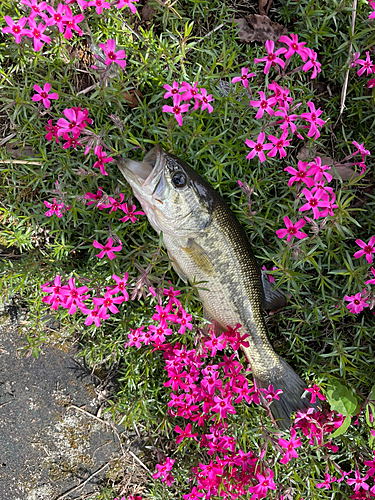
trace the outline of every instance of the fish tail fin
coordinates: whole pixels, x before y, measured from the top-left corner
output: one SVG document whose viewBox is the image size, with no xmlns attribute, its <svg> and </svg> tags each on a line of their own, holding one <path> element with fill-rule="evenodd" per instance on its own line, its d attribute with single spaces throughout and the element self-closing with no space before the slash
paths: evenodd
<svg viewBox="0 0 375 500">
<path fill-rule="evenodd" d="M 279 395 L 280 400 L 273 399 L 270 405 L 270 411 L 279 428 L 285 430 L 291 428 L 291 417 L 294 412 L 305 410 L 311 407 L 316 410 L 321 409 L 318 403 L 312 404 L 306 397 L 302 397 L 306 385 L 293 369 L 289 366 L 287 362 L 280 358 L 282 368 L 275 377 L 271 377 L 265 381 L 255 377 L 255 382 L 258 388 L 263 388 L 268 389 L 269 385 L 273 385 L 274 391 L 280 389 L 284 392 Z"/>
</svg>

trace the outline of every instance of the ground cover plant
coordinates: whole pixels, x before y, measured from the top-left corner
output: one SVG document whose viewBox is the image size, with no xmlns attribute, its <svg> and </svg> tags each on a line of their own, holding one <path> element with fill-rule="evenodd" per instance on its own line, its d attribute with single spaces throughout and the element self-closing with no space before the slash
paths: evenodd
<svg viewBox="0 0 375 500">
<path fill-rule="evenodd" d="M 19 4 L 6 1 L 1 4 L 1 169 L 0 203 L 2 259 L 0 284 L 3 296 L 21 298 L 29 307 L 29 330 L 23 355 L 36 355 L 53 333 L 43 326 L 53 312 L 70 336 L 78 339 L 88 365 L 98 370 L 116 367 L 118 388 L 107 409 L 124 427 L 138 426 L 154 452 L 147 465 L 157 471 L 142 492 L 142 498 L 269 498 L 278 499 L 371 498 L 374 494 L 374 332 L 375 238 L 373 157 L 374 151 L 374 2 L 281 1 L 270 9 L 273 23 L 259 29 L 258 5 L 248 8 L 251 42 L 245 44 L 244 24 L 242 3 L 196 1 L 155 3 L 82 1 L 54 4 L 25 0 Z M 288 295 L 288 306 L 266 316 L 273 347 L 304 379 L 312 400 L 321 401 L 322 410 L 297 413 L 290 431 L 279 431 L 270 412 L 271 399 L 284 397 L 272 387 L 261 391 L 254 385 L 250 370 L 238 347 L 247 340 L 240 337 L 234 324 L 222 336 L 207 329 L 196 290 L 205 283 L 184 284 L 174 272 L 159 237 L 151 228 L 115 163 L 118 156 L 140 158 L 156 144 L 186 161 L 218 190 L 245 228 L 260 264 L 265 268 L 271 283 Z M 107 486 L 99 499 L 135 493 Z"/>
</svg>

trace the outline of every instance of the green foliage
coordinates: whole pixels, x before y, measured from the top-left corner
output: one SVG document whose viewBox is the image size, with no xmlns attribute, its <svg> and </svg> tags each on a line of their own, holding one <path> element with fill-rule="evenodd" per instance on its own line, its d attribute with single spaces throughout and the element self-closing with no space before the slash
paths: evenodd
<svg viewBox="0 0 375 500">
<path fill-rule="evenodd" d="M 112 9 L 101 16 L 87 12 L 87 25 L 95 44 L 113 38 L 127 53 L 127 67 L 104 85 L 78 55 L 86 44 L 78 36 L 68 43 L 55 31 L 52 43 L 36 54 L 29 39 L 17 46 L 9 35 L 0 35 L 0 92 L 3 132 L 0 142 L 0 245 L 16 250 L 15 258 L 1 258 L 0 285 L 2 296 L 19 296 L 29 305 L 29 334 L 25 340 L 24 353 L 36 354 L 51 333 L 43 327 L 50 310 L 42 301 L 40 285 L 60 274 L 65 281 L 72 276 L 98 294 L 113 283 L 110 276 L 128 274 L 133 289 L 142 269 L 148 269 L 148 279 L 156 289 L 172 285 L 180 290 L 184 307 L 194 316 L 195 328 L 204 324 L 197 289 L 205 284 L 184 285 L 176 275 L 158 237 L 143 216 L 135 224 L 119 222 L 119 213 L 91 207 L 82 202 L 85 192 L 96 193 L 100 186 L 112 198 L 121 192 L 128 201 L 133 193 L 114 165 L 108 164 L 108 176 L 98 176 L 98 169 L 92 169 L 93 157 L 45 140 L 45 126 L 50 118 L 55 123 L 66 107 L 81 106 L 95 122 L 88 129 L 112 149 L 111 155 L 139 158 L 156 143 L 189 163 L 222 194 L 246 230 L 260 264 L 272 269 L 275 284 L 290 296 L 288 307 L 277 315 L 267 316 L 267 324 L 274 347 L 307 382 L 323 384 L 330 407 L 347 418 L 331 436 L 340 450 L 335 454 L 325 448 L 305 446 L 289 469 L 279 464 L 280 457 L 272 444 L 278 437 L 267 414 L 256 407 L 241 405 L 229 429 L 243 449 L 265 454 L 283 488 L 293 488 L 297 498 L 349 498 L 351 490 L 334 482 L 331 490 L 316 490 L 315 483 L 323 481 L 327 466 L 331 474 L 357 467 L 357 448 L 369 460 L 375 439 L 369 434 L 375 409 L 374 316 L 368 308 L 359 315 L 349 314 L 344 297 L 368 289 L 369 266 L 364 258 L 354 259 L 357 238 L 368 240 L 375 232 L 374 160 L 369 159 L 367 175 L 343 181 L 340 177 L 332 182 L 338 205 L 334 216 L 309 226 L 309 239 L 287 245 L 275 235 L 287 214 L 293 221 L 301 216 L 299 199 L 283 168 L 296 165 L 302 141 L 293 140 L 286 159 L 246 160 L 245 138 L 255 138 L 263 126 L 273 120 L 255 120 L 255 114 L 240 86 L 223 86 L 245 66 L 257 71 L 254 88 L 265 91 L 273 78 L 252 64 L 253 58 L 264 56 L 263 44 L 239 44 L 232 3 L 182 0 L 155 4 L 156 16 L 151 23 L 141 22 L 127 10 Z M 375 44 L 375 37 L 366 2 L 359 1 L 354 37 L 351 36 L 352 1 L 285 0 L 270 17 L 286 26 L 319 55 L 323 70 L 315 81 L 301 71 L 287 76 L 279 83 L 288 87 L 293 98 L 304 105 L 310 100 L 323 110 L 327 123 L 315 144 L 321 156 L 328 155 L 337 162 L 353 152 L 352 140 L 365 143 L 365 147 L 375 154 L 374 92 L 366 89 L 366 79 L 350 69 L 344 114 L 339 114 L 350 44 L 362 54 Z M 145 288 L 139 299 L 129 301 L 99 329 L 84 326 L 84 316 L 59 310 L 57 314 L 65 333 L 78 340 L 87 363 L 99 373 L 115 367 L 118 389 L 107 410 L 126 427 L 140 425 L 153 444 L 159 438 L 178 459 L 176 476 L 179 484 L 168 489 L 158 483 L 147 485 L 150 498 L 178 498 L 190 491 L 188 481 L 193 466 L 208 459 L 193 443 L 173 448 L 175 420 L 166 412 L 169 395 L 162 383 L 167 380 L 162 353 L 146 349 L 124 348 L 130 328 L 148 324 L 155 310 Z M 165 82 L 197 81 L 215 97 L 213 114 L 198 110 L 184 117 L 184 127 L 178 127 L 173 117 L 162 111 Z M 34 84 L 49 81 L 60 97 L 47 112 L 31 101 Z M 94 239 L 104 244 L 110 234 L 118 236 L 123 245 L 121 256 L 112 261 L 95 258 Z M 61 217 L 46 218 L 44 202 L 56 197 L 72 208 Z M 19 6 L 7 0 L 0 5 L 2 15 L 20 16 Z M 248 199 L 237 185 L 238 178 L 253 187 L 250 218 Z M 125 95 L 135 88 L 142 94 L 136 107 L 130 109 Z M 194 335 L 186 334 L 181 341 L 193 349 Z M 12 144 L 19 154 L 12 156 L 6 146 Z M 357 426 L 352 425 L 361 405 Z M 292 59 L 290 72 L 299 65 Z"/>
</svg>

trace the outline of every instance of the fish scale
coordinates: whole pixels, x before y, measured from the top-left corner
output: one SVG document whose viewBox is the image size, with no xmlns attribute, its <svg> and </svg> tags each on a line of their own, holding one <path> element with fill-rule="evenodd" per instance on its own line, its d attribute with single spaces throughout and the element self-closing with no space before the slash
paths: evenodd
<svg viewBox="0 0 375 500">
<path fill-rule="evenodd" d="M 275 390 L 282 389 L 280 400 L 274 399 L 270 406 L 271 413 L 281 428 L 289 428 L 291 421 L 291 414 L 296 411 L 316 406 L 303 397 L 305 383 L 295 372 L 274 350 L 268 338 L 263 309 L 266 303 L 279 300 L 280 296 L 271 290 L 269 283 L 264 281 L 258 264 L 253 254 L 249 240 L 235 216 L 218 193 L 196 172 L 180 159 L 163 151 L 158 145 L 146 155 L 143 163 L 130 160 L 118 160 L 118 166 L 132 187 L 134 194 L 140 202 L 151 224 L 158 233 L 163 232 L 163 241 L 175 269 L 183 280 L 199 283 L 198 292 L 203 305 L 205 315 L 220 332 L 241 323 L 240 335 L 247 334 L 248 347 L 240 346 L 251 366 L 257 388 L 268 388 L 271 384 Z"/>
</svg>

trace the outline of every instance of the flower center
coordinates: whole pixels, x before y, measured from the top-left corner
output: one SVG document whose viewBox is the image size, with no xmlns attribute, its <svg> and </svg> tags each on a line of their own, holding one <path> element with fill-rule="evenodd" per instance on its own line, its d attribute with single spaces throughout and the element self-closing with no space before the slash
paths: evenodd
<svg viewBox="0 0 375 500">
<path fill-rule="evenodd" d="M 112 300 L 108 298 L 109 299 L 104 300 L 103 304 L 105 307 L 109 307 L 112 303 Z"/>
<path fill-rule="evenodd" d="M 267 58 L 269 62 L 270 61 L 274 61 L 276 58 L 275 54 L 271 53 L 273 54 L 269 54 Z"/>
<path fill-rule="evenodd" d="M 36 38 L 40 38 L 41 36 L 41 34 L 39 30 L 35 29 L 33 31 L 33 36 Z"/>
<path fill-rule="evenodd" d="M 294 42 L 291 46 L 292 49 L 296 51 L 298 50 L 298 45 L 295 43 Z"/>
<path fill-rule="evenodd" d="M 313 198 L 312 198 L 309 203 L 311 205 L 309 206 L 315 207 L 319 204 L 318 203 L 317 199 Z"/>
<path fill-rule="evenodd" d="M 279 140 L 281 141 L 278 141 L 276 145 L 277 149 L 279 149 L 283 148 L 284 143 L 282 142 L 284 141 Z"/>
<path fill-rule="evenodd" d="M 177 94 L 178 93 L 178 89 L 172 89 L 171 92 L 173 94 Z"/>
<path fill-rule="evenodd" d="M 267 107 L 267 103 L 268 105 L 267 101 L 261 101 L 260 106 L 262 109 L 268 108 Z"/>
<path fill-rule="evenodd" d="M 316 121 L 317 118 L 315 113 L 312 113 L 311 117 L 312 121 Z"/>
<path fill-rule="evenodd" d="M 369 253 L 369 254 L 373 252 L 374 249 L 375 248 L 369 245 L 366 245 L 363 250 L 364 250 L 365 253 Z"/>
<path fill-rule="evenodd" d="M 173 113 L 176 114 L 180 114 L 181 110 L 181 109 L 177 104 L 173 109 Z"/>
<path fill-rule="evenodd" d="M 19 26 L 14 26 L 13 28 L 13 32 L 17 34 L 21 32 L 21 30 Z"/>
<path fill-rule="evenodd" d="M 43 99 L 47 98 L 48 96 L 48 94 L 47 93 L 43 91 L 44 92 L 40 92 L 42 93 L 40 94 Z"/>
<path fill-rule="evenodd" d="M 55 15 L 54 17 L 56 22 L 60 22 L 62 20 L 62 16 L 59 14 L 55 14 Z"/>
<path fill-rule="evenodd" d="M 295 227 L 290 227 L 288 230 L 289 234 L 293 235 L 296 234 L 297 231 Z"/>
<path fill-rule="evenodd" d="M 112 60 L 116 60 L 116 57 L 114 53 L 112 52 L 110 52 L 106 55 Z"/>
<path fill-rule="evenodd" d="M 254 149 L 258 152 L 262 151 L 263 147 L 264 146 L 260 143 L 257 143 Z"/>
</svg>

